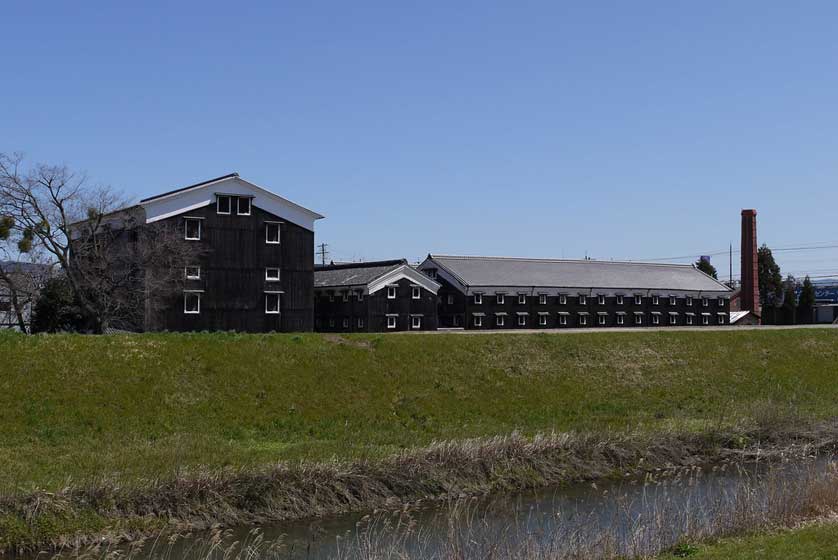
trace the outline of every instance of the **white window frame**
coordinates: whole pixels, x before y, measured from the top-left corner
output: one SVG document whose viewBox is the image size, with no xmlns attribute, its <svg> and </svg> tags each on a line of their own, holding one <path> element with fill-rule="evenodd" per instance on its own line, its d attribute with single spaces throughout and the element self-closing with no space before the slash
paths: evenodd
<svg viewBox="0 0 838 560">
<path fill-rule="evenodd" d="M 505 294 L 499 293 L 500 294 L 496 294 L 496 304 L 499 305 L 504 305 L 505 303 Z"/>
<path fill-rule="evenodd" d="M 280 313 L 281 302 L 280 301 L 280 293 L 276 292 L 265 292 L 265 314 L 275 315 Z M 276 310 L 269 310 L 269 303 L 271 296 L 276 296 Z"/>
<path fill-rule="evenodd" d="M 411 299 L 416 300 L 422 299 L 421 298 L 421 288 L 419 287 L 412 287 L 411 292 Z"/>
<path fill-rule="evenodd" d="M 635 295 L 634 298 L 634 304 L 637 305 L 642 305 L 642 300 L 643 296 L 641 295 Z"/>
<path fill-rule="evenodd" d="M 546 305 L 547 303 L 547 294 L 539 294 L 539 304 L 542 305 Z"/>
<path fill-rule="evenodd" d="M 601 294 L 600 293 L 597 297 L 598 305 L 606 305 L 606 296 Z"/>
<path fill-rule="evenodd" d="M 587 296 L 583 294 L 579 294 L 578 297 L 578 304 L 581 305 L 587 305 Z"/>
<path fill-rule="evenodd" d="M 653 314 L 652 317 L 652 324 L 655 325 L 660 325 L 660 315 L 656 314 Z"/>
<path fill-rule="evenodd" d="M 693 306 L 693 297 L 691 296 L 686 296 L 685 301 L 686 299 L 686 306 L 691 307 Z"/>
<path fill-rule="evenodd" d="M 624 325 L 625 321 L 624 322 L 625 316 L 626 315 L 618 314 L 617 317 L 617 325 Z"/>
<path fill-rule="evenodd" d="M 707 315 L 702 315 L 702 325 L 709 325 L 709 316 Z"/>
<path fill-rule="evenodd" d="M 411 319 L 411 329 L 416 330 L 422 329 L 421 328 L 422 317 L 418 316 L 412 316 Z"/>
<path fill-rule="evenodd" d="M 580 326 L 587 326 L 587 315 L 579 315 L 578 318 L 578 322 Z"/>
<path fill-rule="evenodd" d="M 724 325 L 725 323 L 725 318 L 724 314 L 717 314 L 717 321 L 719 325 Z"/>
<path fill-rule="evenodd" d="M 200 314 L 201 308 L 202 292 L 196 291 L 184 290 L 184 314 Z M 187 299 L 189 295 L 197 297 L 197 310 L 192 311 L 188 310 L 187 303 Z"/>
<path fill-rule="evenodd" d="M 559 304 L 562 305 L 566 305 L 567 301 L 567 296 L 564 294 L 560 294 L 559 297 Z"/>
<path fill-rule="evenodd" d="M 232 195 L 216 195 L 216 213 L 220 215 L 230 215 L 232 212 Z M 227 201 L 228 212 L 222 212 L 220 206 L 220 201 L 225 198 Z"/>
<path fill-rule="evenodd" d="M 397 287 L 395 286 L 387 286 L 387 299 L 389 300 L 396 299 L 397 297 Z"/>
<path fill-rule="evenodd" d="M 564 326 L 568 325 L 567 324 L 567 315 L 559 315 L 559 325 Z"/>
<path fill-rule="evenodd" d="M 718 307 L 724 307 L 724 303 L 725 299 L 726 298 L 720 297 L 718 299 Z"/>
<path fill-rule="evenodd" d="M 496 326 L 502 327 L 505 326 L 505 316 L 501 315 L 497 315 L 495 316 L 496 322 Z"/>
<path fill-rule="evenodd" d="M 659 296 L 655 295 L 653 295 L 652 298 L 652 305 L 656 305 L 655 306 L 659 305 Z"/>
<path fill-rule="evenodd" d="M 482 305 L 482 293 L 477 293 L 473 294 L 473 300 L 475 305 Z"/>
<path fill-rule="evenodd" d="M 243 197 L 239 196 L 241 197 L 237 197 L 237 215 L 244 216 L 250 216 L 252 212 L 252 197 Z M 242 200 L 247 200 L 247 212 L 242 212 L 241 207 Z"/>
<path fill-rule="evenodd" d="M 705 298 L 702 298 L 702 307 L 709 307 L 709 298 Z"/>
<path fill-rule="evenodd" d="M 357 328 L 362 329 L 360 328 L 364 328 L 364 318 L 362 317 L 358 317 L 356 322 Z"/>
<path fill-rule="evenodd" d="M 397 316 L 387 316 L 387 328 L 390 329 L 396 329 L 397 327 Z"/>
<path fill-rule="evenodd" d="M 265 280 L 268 282 L 280 282 L 280 267 L 266 267 L 265 272 Z M 275 277 L 270 274 L 270 271 L 276 271 Z"/>
<path fill-rule="evenodd" d="M 643 315 L 641 314 L 636 314 L 634 315 L 635 321 L 635 325 L 643 325 Z"/>
<path fill-rule="evenodd" d="M 539 325 L 542 326 L 547 326 L 547 315 L 539 315 Z"/>
<path fill-rule="evenodd" d="M 281 222 L 265 222 L 265 240 L 266 244 L 276 245 L 281 244 Z M 276 227 L 277 236 L 275 241 L 271 240 L 269 235 L 271 227 Z"/>
<path fill-rule="evenodd" d="M 475 315 L 474 317 L 473 315 L 473 325 L 476 327 L 482 327 L 483 325 L 482 316 Z"/>
<path fill-rule="evenodd" d="M 623 305 L 624 303 L 624 296 L 622 295 L 617 295 L 616 297 L 616 301 L 617 305 Z"/>
<path fill-rule="evenodd" d="M 523 315 L 519 315 L 518 318 L 518 326 L 527 326 L 527 316 Z"/>
<path fill-rule="evenodd" d="M 694 316 L 690 315 L 687 315 L 686 318 L 686 325 L 691 326 L 694 324 Z"/>
<path fill-rule="evenodd" d="M 675 296 L 670 296 L 669 299 L 669 305 L 672 306 L 673 306 L 677 305 L 677 297 Z"/>
<path fill-rule="evenodd" d="M 185 279 L 190 280 L 201 280 L 201 266 L 196 265 L 185 266 L 184 271 Z M 190 269 L 194 269 L 197 270 L 197 274 L 190 274 Z"/>
<path fill-rule="evenodd" d="M 677 316 L 675 315 L 671 315 L 670 313 L 669 318 L 669 325 L 677 325 Z"/>
<path fill-rule="evenodd" d="M 526 294 L 518 294 L 518 304 L 521 305 L 525 305 L 526 303 L 526 298 L 527 298 Z"/>
<path fill-rule="evenodd" d="M 599 326 L 605 326 L 607 322 L 607 316 L 605 315 L 598 315 L 597 317 L 597 321 Z"/>
<path fill-rule="evenodd" d="M 201 218 L 189 217 L 185 217 L 184 220 L 185 229 L 184 230 L 185 240 L 196 241 L 200 241 L 202 237 L 202 224 L 203 220 Z M 198 224 L 197 233 L 197 237 L 189 237 L 189 222 L 195 222 Z"/>
</svg>

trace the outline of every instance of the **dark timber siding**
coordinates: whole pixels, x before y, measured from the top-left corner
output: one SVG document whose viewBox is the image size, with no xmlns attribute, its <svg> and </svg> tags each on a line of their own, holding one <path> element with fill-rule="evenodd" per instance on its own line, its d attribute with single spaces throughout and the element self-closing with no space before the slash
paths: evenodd
<svg viewBox="0 0 838 560">
<path fill-rule="evenodd" d="M 313 329 L 313 287 L 314 233 L 254 206 L 250 216 L 235 215 L 235 203 L 231 215 L 218 215 L 214 204 L 164 220 L 184 231 L 185 216 L 202 218 L 201 241 L 183 241 L 195 245 L 196 251 L 202 253 L 196 263 L 201 265 L 201 279 L 186 281 L 186 289 L 203 290 L 200 314 L 184 314 L 183 295 L 176 296 L 156 320 L 155 328 L 174 331 L 231 330 L 249 332 L 290 331 L 309 331 Z M 266 314 L 265 309 L 265 290 L 284 292 L 280 297 L 280 314 Z M 281 235 L 279 244 L 266 244 L 266 222 L 282 222 L 280 226 Z M 280 267 L 280 282 L 267 282 L 264 270 L 268 267 Z"/>
</svg>

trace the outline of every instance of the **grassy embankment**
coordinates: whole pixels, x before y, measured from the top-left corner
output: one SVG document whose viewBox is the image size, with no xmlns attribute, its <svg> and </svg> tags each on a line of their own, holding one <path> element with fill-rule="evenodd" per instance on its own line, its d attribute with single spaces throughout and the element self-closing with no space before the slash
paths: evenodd
<svg viewBox="0 0 838 560">
<path fill-rule="evenodd" d="M 572 431 L 595 434 L 570 441 L 553 439 L 533 449 L 560 457 L 568 445 L 598 455 L 612 468 L 628 468 L 640 458 L 648 461 L 666 439 L 656 434 L 724 434 L 726 440 L 710 439 L 706 445 L 745 446 L 766 431 L 743 428 L 756 418 L 791 413 L 800 424 L 834 417 L 838 393 L 838 330 L 816 330 L 555 334 L 455 336 L 161 334 L 136 336 L 90 337 L 67 335 L 44 337 L 0 335 L 0 494 L 0 545 L 54 539 L 57 534 L 98 531 L 114 526 L 108 518 L 134 516 L 122 529 L 202 516 L 178 501 L 186 480 L 191 502 L 213 501 L 208 495 L 235 484 L 236 502 L 223 504 L 231 511 L 268 493 L 265 485 L 278 485 L 276 473 L 256 479 L 245 475 L 281 461 L 315 463 L 347 460 L 364 466 L 358 476 L 367 482 L 382 473 L 369 465 L 408 448 L 467 438 Z M 562 472 L 490 483 L 511 474 L 496 466 L 534 451 L 517 440 L 419 452 L 426 470 L 398 459 L 383 471 L 398 472 L 403 480 L 378 481 L 378 494 L 408 497 L 467 489 L 467 480 L 436 479 L 433 485 L 410 489 L 410 477 L 437 476 L 432 465 L 446 463 L 451 473 L 476 456 L 489 464 L 485 488 L 562 480 Z M 308 500 L 313 479 L 334 487 L 332 477 L 348 475 L 331 464 L 328 470 L 307 467 L 283 473 L 282 485 L 299 487 L 298 501 Z M 630 432 L 648 447 L 636 453 L 592 443 L 598 435 Z M 669 438 L 681 450 L 659 449 L 662 463 L 701 445 L 682 436 Z M 363 496 L 348 492 L 321 511 L 334 511 L 364 503 Z M 57 489 L 63 500 L 43 525 L 45 506 Z M 261 508 L 276 517 L 275 502 Z M 318 512 L 310 503 L 295 512 Z M 130 508 L 120 503 L 133 491 Z M 203 520 L 219 515 L 218 507 Z"/>
</svg>

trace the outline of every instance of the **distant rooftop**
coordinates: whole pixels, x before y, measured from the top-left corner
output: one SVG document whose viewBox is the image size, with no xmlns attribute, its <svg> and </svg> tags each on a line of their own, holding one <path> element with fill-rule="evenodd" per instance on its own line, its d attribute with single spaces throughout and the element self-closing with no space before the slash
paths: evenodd
<svg viewBox="0 0 838 560">
<path fill-rule="evenodd" d="M 356 263 L 345 263 L 325 265 L 319 265 L 315 267 L 314 284 L 315 288 L 358 286 L 366 285 L 381 276 L 408 263 L 405 259 L 395 259 L 393 260 L 375 261 Z"/>
</svg>

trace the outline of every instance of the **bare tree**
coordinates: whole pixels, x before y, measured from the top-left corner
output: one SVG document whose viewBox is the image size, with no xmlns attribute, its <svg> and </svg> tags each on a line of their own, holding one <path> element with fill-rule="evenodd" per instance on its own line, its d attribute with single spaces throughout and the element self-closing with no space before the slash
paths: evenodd
<svg viewBox="0 0 838 560">
<path fill-rule="evenodd" d="M 21 155 L 8 156 L 0 153 L 0 216 L 7 216 L 11 228 L 47 254 L 63 269 L 69 285 L 93 332 L 103 332 L 110 327 L 142 329 L 156 305 L 163 305 L 170 293 L 181 289 L 185 265 L 195 258 L 194 249 L 185 243 L 177 232 L 163 225 L 145 224 L 143 207 L 127 205 L 121 196 L 110 187 L 91 185 L 84 175 L 74 173 L 65 166 L 36 165 L 25 169 Z"/>
</svg>

